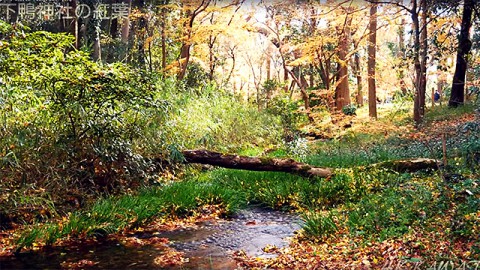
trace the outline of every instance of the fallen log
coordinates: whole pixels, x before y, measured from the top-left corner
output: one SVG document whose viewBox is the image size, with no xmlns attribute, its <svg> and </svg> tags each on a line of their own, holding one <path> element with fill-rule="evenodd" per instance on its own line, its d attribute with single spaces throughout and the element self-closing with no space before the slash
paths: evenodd
<svg viewBox="0 0 480 270">
<path fill-rule="evenodd" d="M 273 158 L 263 157 L 252 157 L 226 154 L 205 150 L 184 150 L 182 153 L 187 163 L 194 163 L 207 164 L 226 168 L 259 171 L 273 171 L 290 173 L 300 175 L 306 177 L 318 177 L 325 178 L 329 177 L 333 174 L 331 169 L 316 167 L 290 159 Z"/>
<path fill-rule="evenodd" d="M 186 162 L 212 165 L 226 168 L 247 170 L 256 171 L 269 171 L 284 172 L 298 175 L 306 177 L 314 177 L 327 178 L 333 176 L 333 169 L 313 166 L 287 158 L 253 157 L 234 155 L 205 150 L 184 150 L 182 153 Z M 438 169 L 439 161 L 434 159 L 418 158 L 416 159 L 407 159 L 381 162 L 364 167 L 365 169 L 380 168 L 384 168 L 400 172 L 412 172 L 427 169 Z"/>
<path fill-rule="evenodd" d="M 384 168 L 393 170 L 399 172 L 413 172 L 421 170 L 430 169 L 434 170 L 438 169 L 441 162 L 435 159 L 421 158 L 415 159 L 409 159 L 389 161 L 382 162 L 371 165 L 367 167 L 376 168 Z"/>
</svg>

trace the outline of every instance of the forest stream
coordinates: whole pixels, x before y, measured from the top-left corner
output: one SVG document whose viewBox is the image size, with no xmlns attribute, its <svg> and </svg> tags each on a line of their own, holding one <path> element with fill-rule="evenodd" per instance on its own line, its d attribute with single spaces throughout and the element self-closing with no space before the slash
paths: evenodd
<svg viewBox="0 0 480 270">
<path fill-rule="evenodd" d="M 195 228 L 182 228 L 171 231 L 141 231 L 127 236 L 138 241 L 155 238 L 168 240 L 167 246 L 184 253 L 184 263 L 180 266 L 160 266 L 154 260 L 166 251 L 156 245 L 127 246 L 118 241 L 110 240 L 101 241 L 90 244 L 49 248 L 48 250 L 25 252 L 13 258 L 7 258 L 0 259 L 0 269 L 53 269 L 70 268 L 74 264 L 77 268 L 86 269 L 233 269 L 238 268 L 231 255 L 234 251 L 243 250 L 249 256 L 267 257 L 276 255 L 262 251 L 265 246 L 272 245 L 280 248 L 288 245 L 288 238 L 293 236 L 296 230 L 301 229 L 301 221 L 299 217 L 293 214 L 261 208 L 252 208 L 245 210 L 241 210 L 231 220 L 205 221 Z"/>
</svg>

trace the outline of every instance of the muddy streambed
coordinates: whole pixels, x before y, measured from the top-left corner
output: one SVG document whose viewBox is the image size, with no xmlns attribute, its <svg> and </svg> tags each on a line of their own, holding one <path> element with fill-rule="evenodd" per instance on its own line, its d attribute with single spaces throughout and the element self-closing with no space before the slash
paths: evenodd
<svg viewBox="0 0 480 270">
<path fill-rule="evenodd" d="M 207 221 L 195 228 L 183 228 L 172 231 L 140 232 L 130 235 L 130 238 L 140 241 L 144 239 L 152 240 L 159 239 L 168 239 L 167 246 L 184 253 L 184 262 L 182 266 L 170 267 L 160 266 L 155 260 L 168 250 L 157 245 L 141 245 L 137 246 L 125 245 L 117 241 L 107 240 L 96 243 L 73 246 L 49 248 L 49 250 L 26 252 L 14 258 L 0 258 L 0 269 L 52 269 L 71 268 L 74 264 L 76 268 L 87 269 L 236 269 L 236 263 L 230 256 L 233 251 L 244 250 L 248 256 L 266 257 L 275 256 L 262 250 L 265 246 L 270 245 L 281 247 L 288 245 L 288 238 L 293 236 L 296 230 L 301 229 L 301 222 L 298 216 L 288 213 L 257 208 L 242 210 L 232 220 Z"/>
</svg>

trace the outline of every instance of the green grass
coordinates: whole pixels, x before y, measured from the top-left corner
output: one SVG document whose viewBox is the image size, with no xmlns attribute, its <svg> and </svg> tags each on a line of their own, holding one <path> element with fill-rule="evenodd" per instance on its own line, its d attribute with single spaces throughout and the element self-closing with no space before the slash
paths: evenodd
<svg viewBox="0 0 480 270">
<path fill-rule="evenodd" d="M 302 219 L 304 222 L 303 229 L 307 236 L 317 238 L 327 237 L 332 235 L 338 231 L 338 228 L 334 220 L 334 215 L 330 212 L 326 213 L 312 212 L 314 211 L 303 214 Z"/>
<path fill-rule="evenodd" d="M 476 104 L 468 103 L 467 104 L 454 108 L 450 108 L 447 104 L 441 105 L 443 106 L 438 105 L 433 107 L 431 107 L 427 110 L 424 118 L 424 122 L 428 122 L 448 120 L 453 120 L 467 113 L 471 113 L 477 108 Z"/>
<path fill-rule="evenodd" d="M 62 222 L 30 226 L 17 240 L 17 246 L 22 247 L 30 247 L 36 242 L 43 242 L 52 245 L 57 239 L 69 236 L 101 236 L 120 231 L 125 228 L 141 226 L 156 217 L 169 215 L 182 216 L 192 215 L 201 205 L 216 204 L 222 204 L 227 213 L 233 213 L 239 208 L 244 207 L 245 198 L 241 192 L 223 187 L 212 182 L 199 182 L 193 179 L 176 182 L 161 187 L 146 189 L 135 195 L 126 195 L 101 199 L 88 209 L 71 214 L 66 221 Z"/>
<path fill-rule="evenodd" d="M 311 155 L 306 158 L 306 162 L 313 165 L 322 167 L 343 168 L 348 168 L 368 165 L 385 161 L 409 158 L 417 158 L 422 157 L 429 158 L 433 158 L 432 155 L 426 145 L 417 142 L 413 142 L 401 139 L 392 138 L 388 139 L 377 140 L 377 142 L 345 141 L 340 141 L 322 142 L 316 145 L 318 154 Z M 441 152 L 437 152 L 439 155 Z"/>
<path fill-rule="evenodd" d="M 407 173 L 401 174 L 383 169 L 358 167 L 382 161 L 413 157 L 430 157 L 428 146 L 399 138 L 377 140 L 373 137 L 349 136 L 341 140 L 320 143 L 315 147 L 316 154 L 306 157 L 309 164 L 337 168 L 334 176 L 328 179 L 309 179 L 290 174 L 275 172 L 261 172 L 221 169 L 196 174 L 192 173 L 181 181 L 142 190 L 136 194 L 101 199 L 89 208 L 72 214 L 61 224 L 53 222 L 31 227 L 22 234 L 17 241 L 19 247 L 28 247 L 37 242 L 52 244 L 58 239 L 70 236 L 100 236 L 143 225 L 160 216 L 190 216 L 201 206 L 214 204 L 222 205 L 228 215 L 251 204 L 284 210 L 298 210 L 302 212 L 305 234 L 311 238 L 319 238 L 346 231 L 354 235 L 363 235 L 381 240 L 400 236 L 418 228 L 429 229 L 429 220 L 438 219 L 454 203 L 455 212 L 451 227 L 453 235 L 469 238 L 473 238 L 480 227 L 478 193 L 479 179 L 470 179 L 466 182 L 445 184 L 439 175 L 421 173 L 411 174 Z M 466 164 L 460 163 L 453 170 L 464 173 Z M 478 128 L 469 133 L 468 138 L 477 138 Z M 285 155 L 281 149 L 267 155 L 272 156 Z M 245 150 L 244 154 L 257 154 L 259 149 Z M 465 146 L 472 140 L 463 140 L 457 147 Z M 464 157 L 458 156 L 449 164 L 454 164 Z M 465 189 L 475 195 L 464 196 Z"/>
</svg>

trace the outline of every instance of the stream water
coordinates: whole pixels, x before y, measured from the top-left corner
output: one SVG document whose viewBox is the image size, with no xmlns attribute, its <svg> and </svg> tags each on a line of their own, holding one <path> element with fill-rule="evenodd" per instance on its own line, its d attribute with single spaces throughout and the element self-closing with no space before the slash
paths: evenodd
<svg viewBox="0 0 480 270">
<path fill-rule="evenodd" d="M 298 216 L 288 213 L 256 208 L 242 210 L 232 220 L 221 220 L 217 222 L 205 222 L 197 228 L 180 229 L 172 231 L 159 232 L 140 232 L 130 236 L 137 239 L 167 238 L 169 246 L 184 253 L 187 260 L 183 265 L 174 267 L 161 267 L 155 263 L 155 258 L 164 252 L 161 247 L 153 245 L 135 246 L 128 246 L 116 241 L 104 241 L 94 244 L 84 244 L 76 246 L 57 247 L 41 251 L 26 252 L 11 258 L 0 258 L 0 269 L 55 269 L 68 268 L 68 262 L 77 262 L 81 269 L 237 269 L 236 264 L 230 255 L 233 251 L 244 250 L 247 255 L 261 257 L 275 256 L 262 250 L 265 246 L 270 245 L 281 247 L 288 245 L 288 238 L 294 235 L 295 231 L 301 228 L 301 222 Z"/>
</svg>

